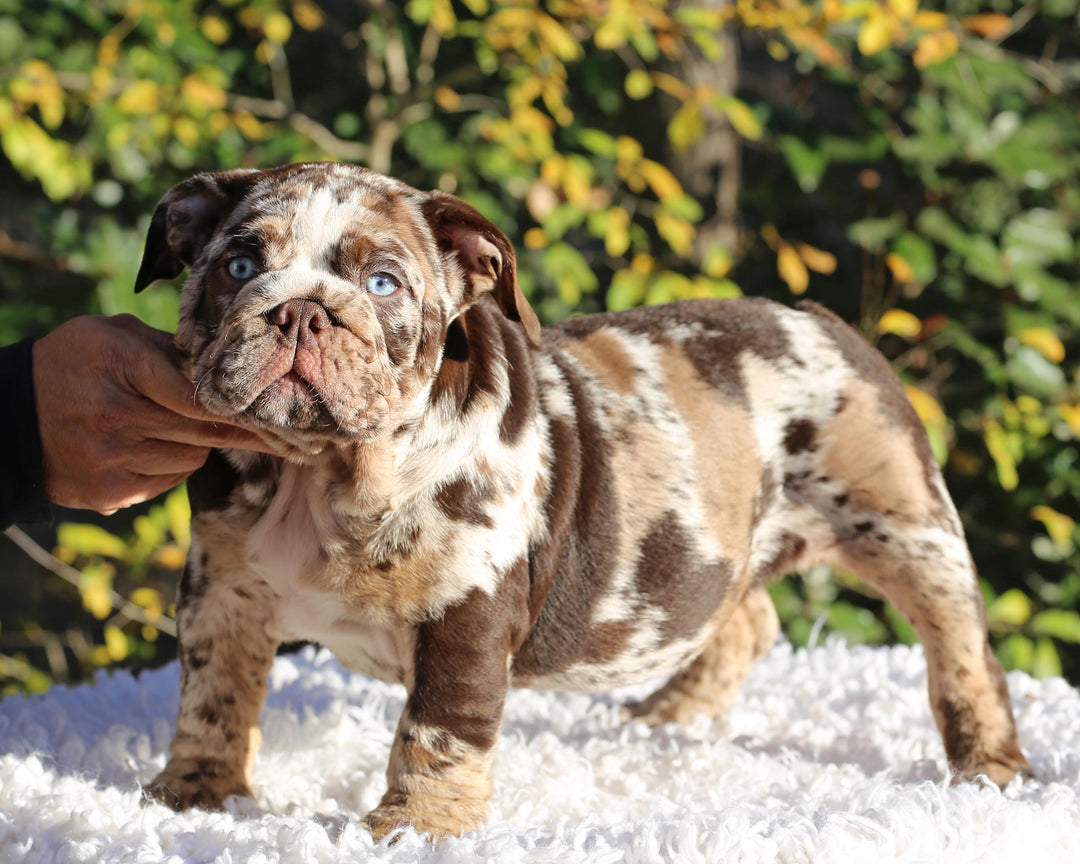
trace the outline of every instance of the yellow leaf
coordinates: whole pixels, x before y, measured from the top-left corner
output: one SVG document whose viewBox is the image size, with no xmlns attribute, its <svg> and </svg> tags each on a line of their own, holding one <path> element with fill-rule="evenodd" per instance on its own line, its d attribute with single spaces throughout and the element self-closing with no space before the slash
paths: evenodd
<svg viewBox="0 0 1080 864">
<path fill-rule="evenodd" d="M 230 34 L 230 30 L 226 21 L 215 15 L 209 15 L 201 19 L 200 24 L 200 29 L 207 39 L 217 45 L 221 45 L 228 40 Z"/>
<path fill-rule="evenodd" d="M 631 221 L 629 213 L 621 207 L 615 206 L 609 212 L 604 237 L 606 253 L 613 257 L 622 256 L 629 248 L 630 242 L 629 226 Z"/>
<path fill-rule="evenodd" d="M 716 105 L 727 117 L 733 128 L 742 136 L 751 140 L 759 140 L 763 136 L 764 130 L 756 113 L 744 102 L 732 96 L 721 96 L 716 101 Z"/>
<path fill-rule="evenodd" d="M 120 55 L 120 41 L 114 34 L 108 34 L 101 39 L 98 45 L 98 65 L 102 67 L 110 67 L 116 64 Z"/>
<path fill-rule="evenodd" d="M 922 324 L 919 318 L 903 309 L 891 309 L 884 313 L 876 326 L 879 333 L 891 333 L 909 339 L 917 337 L 922 332 Z"/>
<path fill-rule="evenodd" d="M 179 570 L 183 568 L 186 558 L 185 551 L 176 545 L 170 543 L 162 546 L 156 549 L 151 557 L 151 562 L 157 567 L 168 570 Z"/>
<path fill-rule="evenodd" d="M 1060 363 L 1065 357 L 1065 348 L 1059 337 L 1050 329 L 1042 327 L 1035 327 L 1022 330 L 1018 337 L 1021 343 L 1037 350 L 1053 363 Z"/>
<path fill-rule="evenodd" d="M 1002 13 L 985 13 L 966 17 L 961 20 L 961 24 L 964 29 L 990 39 L 1000 39 L 1008 35 L 1012 29 L 1012 22 L 1009 16 Z"/>
<path fill-rule="evenodd" d="M 143 79 L 135 81 L 122 92 L 117 101 L 117 107 L 123 112 L 133 114 L 154 114 L 161 106 L 161 96 L 160 89 L 155 82 Z"/>
<path fill-rule="evenodd" d="M 244 111 L 240 111 L 233 114 L 233 121 L 236 126 L 247 139 L 251 141 L 256 141 L 264 138 L 266 134 L 266 127 L 251 113 Z"/>
<path fill-rule="evenodd" d="M 805 264 L 796 251 L 790 244 L 784 243 L 780 248 L 777 255 L 777 269 L 780 276 L 785 282 L 793 293 L 798 295 L 802 294 L 807 290 L 809 282 L 809 274 Z"/>
<path fill-rule="evenodd" d="M 918 0 L 888 0 L 888 6 L 896 15 L 901 21 L 908 21 L 912 20 L 918 10 Z"/>
<path fill-rule="evenodd" d="M 691 100 L 694 96 L 693 91 L 689 85 L 678 78 L 670 74 L 659 72 L 653 72 L 651 77 L 656 86 L 665 92 L 684 102 Z"/>
<path fill-rule="evenodd" d="M 692 101 L 684 104 L 673 114 L 668 125 L 668 138 L 676 150 L 685 150 L 700 140 L 706 130 L 705 116 L 699 104 Z"/>
<path fill-rule="evenodd" d="M 1059 550 L 1067 552 L 1073 548 L 1073 534 L 1077 523 L 1072 517 L 1061 513 L 1045 505 L 1040 505 L 1031 509 L 1030 514 L 1034 518 L 1043 523 L 1051 539 Z"/>
<path fill-rule="evenodd" d="M 631 260 L 630 271 L 636 275 L 647 275 L 651 273 L 655 265 L 655 262 L 652 256 L 646 253 L 639 253 Z"/>
<path fill-rule="evenodd" d="M 535 16 L 535 26 L 540 38 L 550 52 L 560 59 L 566 61 L 574 60 L 581 54 L 582 48 L 578 41 L 554 18 L 542 12 L 537 12 Z"/>
<path fill-rule="evenodd" d="M 615 142 L 615 147 L 616 157 L 619 162 L 635 165 L 640 161 L 643 155 L 643 148 L 640 142 L 635 138 L 628 136 L 619 136 Z"/>
<path fill-rule="evenodd" d="M 913 60 L 916 67 L 922 69 L 942 62 L 953 56 L 959 48 L 959 42 L 956 34 L 949 30 L 941 30 L 922 36 L 919 40 L 913 56 Z"/>
<path fill-rule="evenodd" d="M 1022 394 L 1016 398 L 1016 405 L 1021 414 L 1028 416 L 1036 416 L 1041 414 L 1042 410 L 1042 404 L 1038 399 L 1026 394 Z"/>
<path fill-rule="evenodd" d="M 732 261 L 731 256 L 727 249 L 720 247 L 714 247 L 708 251 L 704 257 L 702 269 L 707 275 L 716 279 L 721 279 L 727 275 L 730 271 L 732 266 Z"/>
<path fill-rule="evenodd" d="M 1080 438 L 1080 404 L 1076 405 L 1057 405 L 1057 411 L 1076 437 Z"/>
<path fill-rule="evenodd" d="M 114 626 L 107 626 L 104 631 L 105 646 L 108 657 L 112 662 L 118 662 L 126 658 L 129 652 L 128 640 L 124 633 L 118 628 Z"/>
<path fill-rule="evenodd" d="M 835 271 L 837 264 L 835 256 L 831 253 L 817 248 L 805 243 L 798 243 L 796 247 L 798 254 L 810 269 L 826 275 L 831 274 Z"/>
<path fill-rule="evenodd" d="M 785 34 L 796 48 L 809 52 L 820 62 L 827 66 L 841 68 L 847 66 L 847 61 L 844 55 L 820 33 L 808 26 L 791 30 Z"/>
<path fill-rule="evenodd" d="M 109 585 L 103 578 L 94 578 L 83 583 L 80 587 L 80 595 L 84 608 L 100 621 L 112 615 L 113 607 Z"/>
<path fill-rule="evenodd" d="M 1030 599 L 1020 590 L 1014 588 L 1006 591 L 990 603 L 987 608 L 987 616 L 991 624 L 998 623 L 1018 627 L 1026 623 L 1030 618 L 1032 611 L 1032 605 Z"/>
<path fill-rule="evenodd" d="M 949 25 L 949 17 L 942 12 L 921 10 L 914 16 L 913 23 L 916 28 L 929 31 L 946 29 Z"/>
<path fill-rule="evenodd" d="M 638 100 L 645 98 L 651 94 L 653 90 L 653 82 L 649 73 L 642 69 L 634 69 L 628 73 L 624 82 L 624 89 L 628 96 L 633 99 Z"/>
<path fill-rule="evenodd" d="M 680 183 L 673 173 L 664 166 L 652 160 L 644 159 L 639 166 L 639 170 L 658 198 L 662 201 L 681 196 L 683 191 Z"/>
<path fill-rule="evenodd" d="M 183 98 L 191 107 L 200 109 L 209 110 L 219 109 L 225 106 L 227 102 L 227 95 L 224 89 L 196 75 L 186 75 L 181 85 L 181 94 Z"/>
<path fill-rule="evenodd" d="M 159 591 L 153 588 L 147 587 L 141 587 L 134 590 L 130 596 L 130 600 L 137 605 L 144 608 L 155 606 L 163 609 L 163 603 L 161 595 Z"/>
<path fill-rule="evenodd" d="M 90 556 L 102 556 L 116 558 L 123 558 L 127 550 L 123 541 L 99 526 L 80 523 L 62 523 L 57 530 L 57 539 L 58 545 L 74 551 L 79 555 Z"/>
<path fill-rule="evenodd" d="M 1006 443 L 1005 433 L 1001 426 L 994 419 L 986 419 L 984 427 L 984 439 L 988 450 L 996 465 L 1000 486 L 1006 491 L 1012 491 L 1017 487 L 1019 480 L 1016 462 Z"/>
<path fill-rule="evenodd" d="M 442 109 L 446 111 L 456 111 L 461 107 L 462 100 L 459 94 L 451 88 L 444 86 L 439 86 L 434 93 L 434 99 L 437 105 Z"/>
<path fill-rule="evenodd" d="M 192 148 L 197 146 L 200 140 L 200 134 L 198 124 L 188 116 L 182 116 L 177 118 L 173 126 L 173 134 L 175 138 L 185 145 Z"/>
<path fill-rule="evenodd" d="M 866 18 L 860 27 L 857 38 L 857 44 L 860 51 L 864 56 L 870 56 L 886 49 L 891 44 L 891 37 L 892 25 L 889 19 L 879 7 L 875 7 Z"/>
<path fill-rule="evenodd" d="M 691 222 L 660 209 L 654 217 L 657 230 L 672 249 L 679 255 L 686 255 L 690 253 L 696 230 Z"/>
<path fill-rule="evenodd" d="M 909 283 L 914 281 L 915 275 L 913 268 L 907 260 L 897 253 L 889 253 L 886 257 L 886 264 L 890 270 L 895 281 L 901 283 Z"/>
<path fill-rule="evenodd" d="M 281 45 L 288 41 L 292 31 L 292 23 L 288 16 L 279 11 L 273 11 L 266 15 L 262 23 L 263 31 L 268 41 Z"/>
<path fill-rule="evenodd" d="M 548 234 L 541 228 L 536 227 L 528 229 L 523 237 L 524 244 L 527 248 L 534 249 L 543 248 L 548 245 L 549 241 Z"/>
<path fill-rule="evenodd" d="M 922 422 L 926 425 L 944 425 L 946 421 L 946 416 L 939 402 L 926 391 L 914 386 L 906 385 L 905 391 L 917 414 Z"/>
<path fill-rule="evenodd" d="M 318 29 L 324 23 L 325 17 L 321 9 L 311 0 L 294 0 L 292 6 L 293 16 L 297 23 L 306 30 L 311 31 Z"/>
</svg>

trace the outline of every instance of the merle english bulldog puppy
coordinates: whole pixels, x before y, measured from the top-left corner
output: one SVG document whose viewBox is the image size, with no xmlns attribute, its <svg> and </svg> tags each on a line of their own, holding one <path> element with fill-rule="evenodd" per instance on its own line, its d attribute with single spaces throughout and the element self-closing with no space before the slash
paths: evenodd
<svg viewBox="0 0 1080 864">
<path fill-rule="evenodd" d="M 335 163 L 199 175 L 169 191 L 154 215 L 136 289 L 189 268 L 176 338 L 204 406 L 260 433 L 281 455 L 217 451 L 189 481 L 194 536 L 178 596 L 182 699 L 169 761 L 149 791 L 172 807 L 220 807 L 227 795 L 248 795 L 267 678 L 279 642 L 306 638 L 330 647 L 348 668 L 406 685 L 408 697 L 389 758 L 387 792 L 365 822 L 377 837 L 406 824 L 438 837 L 481 824 L 492 788 L 491 767 L 508 687 L 599 690 L 670 674 L 667 684 L 629 712 L 653 724 L 725 712 L 752 663 L 773 645 L 778 621 L 764 587 L 768 579 L 821 562 L 856 571 L 910 619 L 926 650 L 931 705 L 954 773 L 1004 783 L 1029 767 L 1019 748 L 1005 680 L 987 642 L 982 598 L 958 518 L 915 413 L 887 363 L 838 318 L 811 303 L 794 310 L 759 300 L 705 300 L 577 318 L 542 329 L 516 284 L 514 252 L 506 237 L 474 209 L 446 193 L 424 193 L 365 169 Z"/>
</svg>

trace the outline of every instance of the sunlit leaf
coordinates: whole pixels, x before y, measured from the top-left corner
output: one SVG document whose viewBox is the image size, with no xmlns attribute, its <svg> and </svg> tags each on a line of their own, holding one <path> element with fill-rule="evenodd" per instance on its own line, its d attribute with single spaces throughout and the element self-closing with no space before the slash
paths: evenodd
<svg viewBox="0 0 1080 864">
<path fill-rule="evenodd" d="M 924 424 L 943 425 L 946 421 L 946 416 L 939 402 L 932 396 L 920 387 L 910 386 L 905 386 L 905 391 L 917 414 Z"/>
<path fill-rule="evenodd" d="M 984 440 L 988 450 L 996 466 L 999 483 L 1004 490 L 1011 491 L 1017 487 L 1019 480 L 1016 462 L 1005 441 L 1004 431 L 994 419 L 987 419 L 984 424 Z"/>
<path fill-rule="evenodd" d="M 648 72 L 642 69 L 633 69 L 627 75 L 624 84 L 625 91 L 630 98 L 635 99 L 644 99 L 652 93 L 653 89 L 653 82 L 651 77 Z"/>
<path fill-rule="evenodd" d="M 800 257 L 810 270 L 827 275 L 835 272 L 837 264 L 836 256 L 831 253 L 801 242 L 796 244 L 796 249 Z"/>
<path fill-rule="evenodd" d="M 1018 589 L 1008 589 L 987 606 L 987 617 L 990 625 L 1001 624 L 1016 627 L 1022 626 L 1030 619 L 1032 612 L 1032 604 L 1030 598 Z"/>
<path fill-rule="evenodd" d="M 674 147 L 678 150 L 685 150 L 700 140 L 706 129 L 705 117 L 700 105 L 696 102 L 692 101 L 686 103 L 675 112 L 668 124 L 668 137 Z"/>
<path fill-rule="evenodd" d="M 733 96 L 726 95 L 718 97 L 715 101 L 715 106 L 726 115 L 733 128 L 742 136 L 751 140 L 760 140 L 765 132 L 757 115 L 749 105 Z"/>
<path fill-rule="evenodd" d="M 922 322 L 918 317 L 905 310 L 896 308 L 886 311 L 878 321 L 877 330 L 881 333 L 891 333 L 907 339 L 913 339 L 919 336 L 922 330 Z"/>
<path fill-rule="evenodd" d="M 1031 517 L 1043 523 L 1051 539 L 1058 548 L 1065 551 L 1071 550 L 1074 544 L 1073 537 L 1076 526 L 1076 521 L 1068 515 L 1061 513 L 1046 505 L 1038 505 L 1030 511 Z"/>
<path fill-rule="evenodd" d="M 116 558 L 123 558 L 126 552 L 126 546 L 122 539 L 113 535 L 100 526 L 83 523 L 61 523 L 57 529 L 57 544 L 83 556 L 102 556 Z"/>
<path fill-rule="evenodd" d="M 129 652 L 129 643 L 127 638 L 123 631 L 114 626 L 107 626 L 104 631 L 105 647 L 110 661 L 114 662 L 118 662 L 126 658 Z"/>
<path fill-rule="evenodd" d="M 959 41 L 955 33 L 950 30 L 939 30 L 925 35 L 920 38 L 913 56 L 913 60 L 917 68 L 922 69 L 941 63 L 955 55 L 959 47 Z"/>
<path fill-rule="evenodd" d="M 792 293 L 799 295 L 805 293 L 809 284 L 809 274 L 806 266 L 796 250 L 791 245 L 784 243 L 777 252 L 777 269 L 780 276 L 788 286 Z"/>
<path fill-rule="evenodd" d="M 1054 363 L 1061 363 L 1065 357 L 1065 348 L 1060 338 L 1051 330 L 1045 327 L 1032 327 L 1025 329 L 1018 334 L 1019 341 L 1024 344 L 1036 349 L 1047 359 Z"/>
<path fill-rule="evenodd" d="M 887 16 L 878 7 L 874 7 L 859 28 L 857 42 L 858 48 L 863 55 L 870 56 L 879 53 L 889 46 L 891 42 L 892 24 Z"/>
<path fill-rule="evenodd" d="M 1038 678 L 1051 677 L 1059 677 L 1062 673 L 1062 667 L 1059 654 L 1052 640 L 1043 636 L 1036 643 L 1030 671 L 1033 676 Z"/>
<path fill-rule="evenodd" d="M 1048 636 L 1063 641 L 1074 643 L 1080 643 L 1080 613 L 1074 610 L 1058 609 L 1047 609 L 1035 616 L 1031 622 L 1031 631 L 1037 635 Z"/>
<path fill-rule="evenodd" d="M 1009 16 L 1002 13 L 985 13 L 964 17 L 961 21 L 961 25 L 964 29 L 984 37 L 994 39 L 1002 39 L 1012 31 L 1012 22 Z"/>
</svg>

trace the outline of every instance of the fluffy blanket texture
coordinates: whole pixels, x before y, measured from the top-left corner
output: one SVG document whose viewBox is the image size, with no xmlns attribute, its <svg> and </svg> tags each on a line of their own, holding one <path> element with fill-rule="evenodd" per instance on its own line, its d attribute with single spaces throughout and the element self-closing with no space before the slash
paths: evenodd
<svg viewBox="0 0 1080 864">
<path fill-rule="evenodd" d="M 311 649 L 277 659 L 262 717 L 265 743 L 254 772 L 255 800 L 234 800 L 228 813 L 175 812 L 140 800 L 140 787 L 163 766 L 178 702 L 178 665 L 139 675 L 103 675 L 95 684 L 0 702 L 0 861 L 97 862 L 567 862 L 920 862 L 1080 862 L 1080 694 L 1060 679 L 1037 681 L 1017 672 L 1009 676 L 1021 739 L 1039 780 L 998 789 L 983 784 L 948 785 L 943 750 L 927 704 L 924 659 L 920 648 L 868 649 L 832 642 L 807 652 L 781 644 L 756 666 L 725 724 L 699 718 L 687 727 L 619 723 L 619 702 L 646 689 L 598 695 L 511 692 L 494 769 L 495 793 L 486 827 L 433 848 L 411 831 L 376 845 L 358 821 L 380 799 L 390 744 L 405 690 L 347 672 L 329 654 Z"/>
</svg>

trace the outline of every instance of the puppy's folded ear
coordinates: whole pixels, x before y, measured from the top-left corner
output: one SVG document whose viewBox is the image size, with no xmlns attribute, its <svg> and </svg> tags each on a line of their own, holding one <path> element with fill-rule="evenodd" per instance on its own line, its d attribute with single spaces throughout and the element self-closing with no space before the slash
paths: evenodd
<svg viewBox="0 0 1080 864">
<path fill-rule="evenodd" d="M 431 192 L 423 199 L 422 208 L 440 250 L 445 253 L 456 252 L 457 261 L 464 273 L 467 288 L 462 308 L 469 306 L 487 292 L 491 292 L 504 315 L 511 320 L 520 322 L 528 338 L 536 345 L 540 344 L 540 323 L 517 283 L 515 254 L 511 243 L 504 233 L 472 207 L 454 196 L 440 192 Z"/>
<path fill-rule="evenodd" d="M 144 254 L 135 284 L 136 294 L 157 279 L 172 279 L 196 260 L 201 249 L 212 236 L 222 219 L 251 187 L 261 172 L 247 169 L 210 174 L 202 174 L 180 183 L 167 193 L 155 209 L 148 232 Z"/>
</svg>

